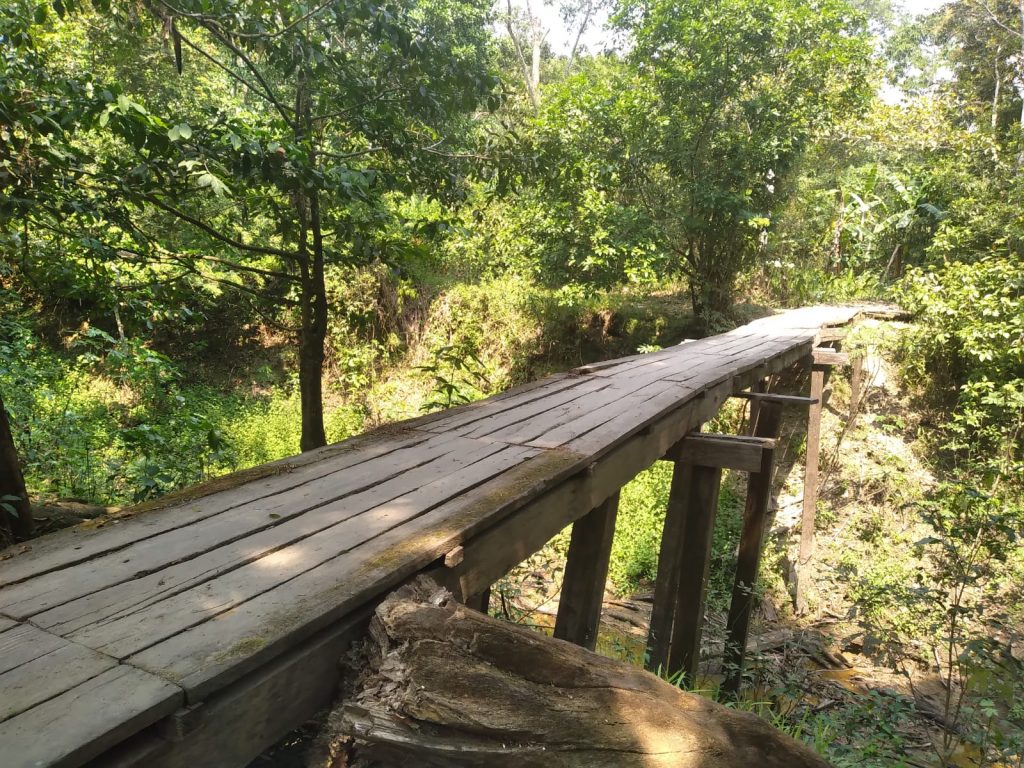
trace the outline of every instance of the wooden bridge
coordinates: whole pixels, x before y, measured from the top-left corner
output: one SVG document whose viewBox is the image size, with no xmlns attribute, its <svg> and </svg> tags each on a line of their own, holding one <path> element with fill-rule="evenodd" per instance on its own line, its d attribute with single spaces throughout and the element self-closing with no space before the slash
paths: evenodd
<svg viewBox="0 0 1024 768">
<path fill-rule="evenodd" d="M 570 523 L 574 523 L 555 635 L 594 647 L 620 488 L 654 461 L 667 457 L 677 463 L 662 548 L 649 647 L 650 665 L 693 670 L 697 661 L 710 538 L 722 466 L 750 472 L 736 587 L 729 625 L 732 670 L 740 667 L 768 502 L 779 413 L 788 397 L 764 393 L 766 376 L 815 361 L 812 397 L 787 399 L 811 408 L 805 556 L 813 534 L 816 433 L 824 365 L 846 362 L 840 353 L 820 346 L 842 337 L 841 327 L 882 308 L 817 306 L 768 317 L 722 335 L 556 375 L 473 404 L 402 423 L 179 494 L 162 506 L 93 528 L 62 531 L 9 551 L 0 566 L 0 762 L 5 766 L 242 766 L 329 701 L 337 688 L 339 659 L 382 596 L 419 573 L 430 571 L 468 604 L 483 606 L 490 585 Z M 727 399 L 748 389 L 758 415 L 753 435 L 735 437 L 696 434 Z"/>
</svg>

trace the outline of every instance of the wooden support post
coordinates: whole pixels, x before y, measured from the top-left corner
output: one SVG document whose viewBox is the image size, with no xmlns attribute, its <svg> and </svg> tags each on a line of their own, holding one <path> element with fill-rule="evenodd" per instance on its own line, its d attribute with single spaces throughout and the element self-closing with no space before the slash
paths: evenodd
<svg viewBox="0 0 1024 768">
<path fill-rule="evenodd" d="M 679 563 L 681 544 L 685 534 L 687 507 L 686 498 L 693 471 L 693 466 L 682 462 L 675 462 L 661 543 L 647 645 L 646 668 L 653 672 L 668 670 L 669 653 L 679 579 Z"/>
<path fill-rule="evenodd" d="M 760 399 L 755 397 L 750 400 L 748 427 L 748 434 L 753 435 L 755 430 L 760 406 Z M 762 394 L 768 391 L 768 379 L 760 379 L 751 386 L 750 391 L 753 394 Z"/>
<path fill-rule="evenodd" d="M 694 466 L 687 495 L 685 532 L 679 557 L 678 584 L 668 669 L 673 674 L 681 670 L 685 673 L 687 683 L 692 684 L 695 680 L 699 661 L 707 582 L 711 557 L 712 536 L 716 515 L 722 471 L 720 467 Z"/>
<path fill-rule="evenodd" d="M 808 420 L 806 447 L 804 487 L 801 522 L 801 533 L 798 561 L 801 565 L 808 560 L 813 552 L 818 484 L 820 443 L 820 432 L 824 384 L 827 367 L 820 365 L 812 365 L 810 399 L 818 401 L 810 406 Z"/>
<path fill-rule="evenodd" d="M 574 523 L 570 542 L 554 632 L 555 637 L 572 642 L 593 651 L 597 640 L 620 493 L 616 491 L 611 497 Z"/>
<path fill-rule="evenodd" d="M 722 687 L 724 693 L 735 695 L 741 683 L 745 651 L 752 611 L 755 600 L 755 588 L 764 534 L 766 528 L 772 489 L 774 462 L 774 448 L 763 451 L 760 471 L 749 476 L 735 578 L 726 630 L 726 640 L 723 666 L 727 675 Z M 781 422 L 782 404 L 765 401 L 761 406 L 755 436 L 777 439 Z"/>
<path fill-rule="evenodd" d="M 489 608 L 491 589 L 492 588 L 488 587 L 482 591 L 471 596 L 465 601 L 465 605 L 469 608 L 485 614 L 489 612 Z"/>
</svg>

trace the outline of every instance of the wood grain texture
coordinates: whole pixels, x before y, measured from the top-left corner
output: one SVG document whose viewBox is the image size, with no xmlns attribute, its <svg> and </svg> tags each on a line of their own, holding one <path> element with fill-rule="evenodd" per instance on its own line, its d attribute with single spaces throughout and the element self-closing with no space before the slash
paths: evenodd
<svg viewBox="0 0 1024 768">
<path fill-rule="evenodd" d="M 329 726 L 336 738 L 353 738 L 359 764 L 399 765 L 409 768 L 746 768 L 828 768 L 828 763 L 757 716 L 728 709 L 698 695 L 688 693 L 626 663 L 602 657 L 577 646 L 469 610 L 452 601 L 406 597 L 400 593 L 379 606 L 374 618 L 364 675 L 353 696 L 330 715 Z"/>
<path fill-rule="evenodd" d="M 181 689 L 162 679 L 126 665 L 118 665 L 26 711 L 0 723 L 0 743 L 3 747 L 4 768 L 22 768 L 79 766 L 148 725 L 171 713 L 185 700 Z"/>
</svg>

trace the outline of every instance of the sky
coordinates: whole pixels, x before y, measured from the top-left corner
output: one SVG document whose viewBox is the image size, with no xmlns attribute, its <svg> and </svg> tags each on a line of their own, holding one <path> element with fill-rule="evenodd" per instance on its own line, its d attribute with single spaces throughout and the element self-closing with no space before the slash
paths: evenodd
<svg viewBox="0 0 1024 768">
<path fill-rule="evenodd" d="M 560 16 L 557 2 L 544 2 L 544 0 L 532 0 L 533 11 L 539 16 L 548 32 L 548 41 L 557 53 L 567 54 L 574 40 L 575 30 L 568 30 Z M 581 42 L 590 52 L 601 50 L 610 39 L 610 35 L 603 27 L 607 17 L 607 12 L 601 12 L 599 18 L 593 19 Z M 916 16 L 932 12 L 945 4 L 946 0 L 902 0 L 900 4 L 908 14 Z M 514 4 L 524 5 L 524 0 L 514 0 Z"/>
</svg>

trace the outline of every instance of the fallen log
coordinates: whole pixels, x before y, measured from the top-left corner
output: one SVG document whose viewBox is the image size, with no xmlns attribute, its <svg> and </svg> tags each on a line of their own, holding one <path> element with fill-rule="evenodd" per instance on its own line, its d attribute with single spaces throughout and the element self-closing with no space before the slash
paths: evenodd
<svg viewBox="0 0 1024 768">
<path fill-rule="evenodd" d="M 472 768 L 583 768 L 676 768 L 829 768 L 826 761 L 755 715 L 726 708 L 698 695 L 687 693 L 642 670 L 465 608 L 435 586 L 425 596 L 423 582 L 390 596 L 377 609 L 364 647 L 353 663 L 362 669 L 328 720 L 318 766 L 362 766 L 416 768 L 448 766 Z"/>
</svg>

